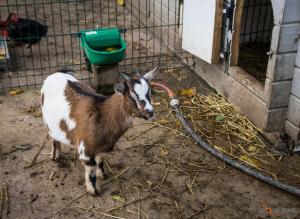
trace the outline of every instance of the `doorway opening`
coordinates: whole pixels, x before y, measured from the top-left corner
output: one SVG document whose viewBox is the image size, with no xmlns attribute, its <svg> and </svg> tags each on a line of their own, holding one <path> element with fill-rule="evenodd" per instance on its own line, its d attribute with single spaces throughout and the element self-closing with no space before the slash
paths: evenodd
<svg viewBox="0 0 300 219">
<path fill-rule="evenodd" d="M 244 0 L 243 12 L 240 33 L 239 55 L 238 62 L 238 66 L 251 75 L 257 80 L 262 83 L 264 83 L 266 78 L 266 74 L 268 63 L 268 52 L 270 51 L 270 47 L 272 35 L 272 31 L 274 23 L 273 17 L 273 13 L 271 0 Z"/>
</svg>

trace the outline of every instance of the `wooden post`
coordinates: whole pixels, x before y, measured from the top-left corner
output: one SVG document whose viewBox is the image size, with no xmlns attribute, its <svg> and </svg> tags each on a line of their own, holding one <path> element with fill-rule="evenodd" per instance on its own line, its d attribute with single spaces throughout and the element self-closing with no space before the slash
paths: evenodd
<svg viewBox="0 0 300 219">
<path fill-rule="evenodd" d="M 236 3 L 236 7 L 234 17 L 234 23 L 232 41 L 231 58 L 230 65 L 233 66 L 238 65 L 239 50 L 240 40 L 240 35 L 242 19 L 243 12 L 244 0 L 237 0 Z"/>
<path fill-rule="evenodd" d="M 100 93 L 106 94 L 110 94 L 114 92 L 114 83 L 117 81 L 119 73 L 119 68 L 118 64 L 102 65 L 93 65 L 92 63 L 92 85 L 95 90 Z"/>
</svg>

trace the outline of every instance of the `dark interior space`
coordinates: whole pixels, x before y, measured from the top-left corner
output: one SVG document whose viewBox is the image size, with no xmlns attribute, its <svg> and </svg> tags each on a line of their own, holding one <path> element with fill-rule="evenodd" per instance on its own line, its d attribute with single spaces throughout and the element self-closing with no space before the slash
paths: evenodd
<svg viewBox="0 0 300 219">
<path fill-rule="evenodd" d="M 254 0 L 256 1 L 245 0 L 244 4 L 242 21 L 242 25 L 240 35 L 240 46 L 238 66 L 242 68 L 260 82 L 263 84 L 266 78 L 266 73 L 268 62 L 268 57 L 267 53 L 269 52 L 272 35 L 273 21 L 273 14 L 271 2 L 270 0 Z"/>
</svg>

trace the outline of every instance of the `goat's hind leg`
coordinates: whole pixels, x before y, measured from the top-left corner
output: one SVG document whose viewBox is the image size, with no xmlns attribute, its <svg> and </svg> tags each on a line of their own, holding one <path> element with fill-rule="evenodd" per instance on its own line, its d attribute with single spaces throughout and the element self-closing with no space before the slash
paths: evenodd
<svg viewBox="0 0 300 219">
<path fill-rule="evenodd" d="M 90 158 L 90 159 L 86 161 L 82 161 L 82 163 L 85 169 L 85 182 L 87 191 L 93 195 L 98 195 L 98 192 L 96 186 L 96 172 L 97 164 L 93 158 Z"/>
<path fill-rule="evenodd" d="M 96 177 L 99 177 L 97 178 L 103 179 L 107 178 L 107 176 L 104 170 L 103 163 L 103 156 L 100 154 L 98 154 L 95 159 L 95 160 L 97 164 L 96 173 Z"/>
<path fill-rule="evenodd" d="M 50 157 L 51 160 L 58 161 L 60 159 L 61 151 L 61 143 L 53 139 L 52 144 L 52 149 Z"/>
</svg>

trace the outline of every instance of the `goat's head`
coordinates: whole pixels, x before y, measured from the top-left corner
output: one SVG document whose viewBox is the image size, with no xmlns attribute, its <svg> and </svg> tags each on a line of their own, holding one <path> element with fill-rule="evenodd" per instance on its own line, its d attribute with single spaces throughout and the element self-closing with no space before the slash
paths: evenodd
<svg viewBox="0 0 300 219">
<path fill-rule="evenodd" d="M 156 68 L 143 75 L 137 74 L 133 76 L 130 76 L 124 73 L 121 73 L 121 81 L 115 84 L 115 91 L 116 93 L 124 95 L 128 109 L 130 114 L 136 117 L 140 117 L 146 119 L 150 119 L 153 117 L 154 109 L 151 103 L 151 92 L 150 81 L 155 75 L 158 71 L 158 68 Z"/>
</svg>

